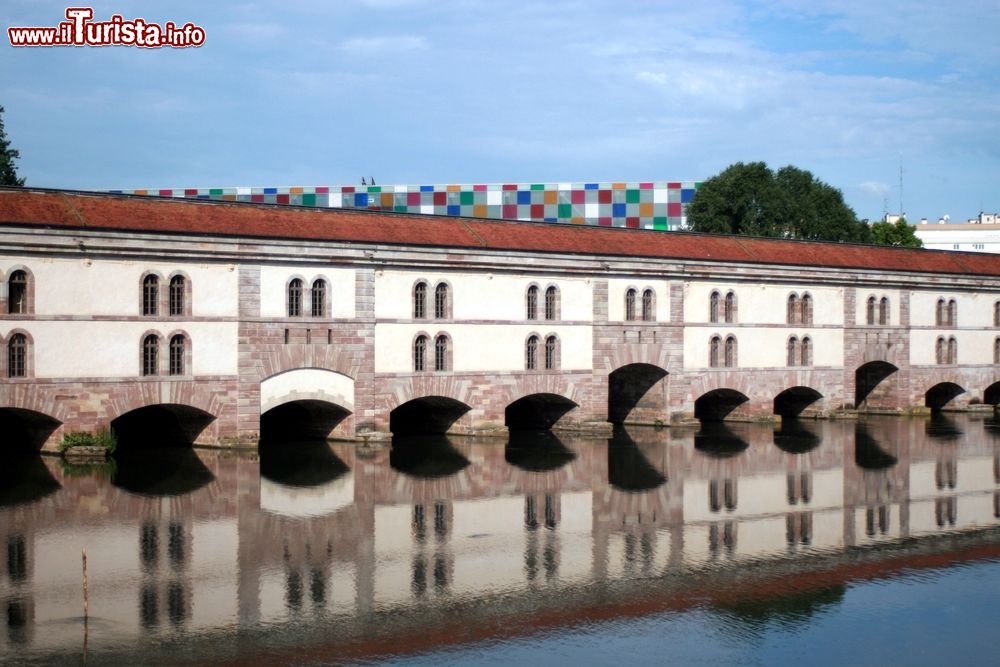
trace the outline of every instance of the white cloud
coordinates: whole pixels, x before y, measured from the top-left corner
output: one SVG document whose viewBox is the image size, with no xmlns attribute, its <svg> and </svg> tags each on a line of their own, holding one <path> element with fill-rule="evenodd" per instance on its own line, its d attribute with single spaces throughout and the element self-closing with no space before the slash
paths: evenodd
<svg viewBox="0 0 1000 667">
<path fill-rule="evenodd" d="M 876 181 L 866 181 L 857 185 L 865 193 L 876 196 L 883 196 L 889 192 L 890 188 L 888 184 Z"/>
</svg>

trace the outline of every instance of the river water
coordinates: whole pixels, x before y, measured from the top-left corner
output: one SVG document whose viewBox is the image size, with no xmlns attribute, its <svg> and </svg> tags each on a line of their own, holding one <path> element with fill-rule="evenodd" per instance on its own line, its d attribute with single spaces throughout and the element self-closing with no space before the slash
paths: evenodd
<svg viewBox="0 0 1000 667">
<path fill-rule="evenodd" d="M 95 663 L 338 664 L 655 664 L 994 664 L 1000 591 L 1000 420 L 988 414 L 818 422 L 791 420 L 782 425 L 716 424 L 693 429 L 621 429 L 609 440 L 523 432 L 502 440 L 421 436 L 366 450 L 349 443 L 273 443 L 254 455 L 181 447 L 154 450 L 124 442 L 111 463 L 97 467 L 68 466 L 59 459 L 35 456 L 4 460 L 0 480 L 0 613 L 0 662 L 12 664 Z M 82 552 L 87 556 L 87 611 L 85 617 Z"/>
</svg>

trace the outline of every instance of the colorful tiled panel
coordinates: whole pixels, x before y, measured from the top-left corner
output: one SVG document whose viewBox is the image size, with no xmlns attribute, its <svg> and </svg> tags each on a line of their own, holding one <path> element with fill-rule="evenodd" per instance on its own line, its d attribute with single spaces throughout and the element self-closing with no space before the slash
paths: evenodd
<svg viewBox="0 0 1000 667">
<path fill-rule="evenodd" d="M 700 182 L 661 182 L 472 184 L 324 186 L 298 187 L 258 187 L 118 190 L 112 192 L 129 194 L 341 208 L 357 208 L 397 212 L 596 225 L 649 229 L 672 230 L 686 227 L 686 209 Z"/>
</svg>

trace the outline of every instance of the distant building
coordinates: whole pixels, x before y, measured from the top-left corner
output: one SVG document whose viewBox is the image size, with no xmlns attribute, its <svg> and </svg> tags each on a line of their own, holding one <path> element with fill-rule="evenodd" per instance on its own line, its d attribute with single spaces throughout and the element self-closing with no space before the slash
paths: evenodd
<svg viewBox="0 0 1000 667">
<path fill-rule="evenodd" d="M 946 216 L 933 223 L 929 223 L 927 219 L 922 219 L 916 227 L 915 234 L 923 243 L 925 248 L 933 249 L 956 250 L 979 252 L 1000 253 L 1000 214 L 981 212 L 977 218 L 973 218 L 964 223 L 951 223 Z"/>
<path fill-rule="evenodd" d="M 360 208 L 368 210 L 484 218 L 665 230 L 686 229 L 686 210 L 701 182 L 690 181 L 650 181 L 646 182 L 589 182 L 392 185 L 198 188 L 116 190 L 112 193 L 339 208 Z"/>
</svg>

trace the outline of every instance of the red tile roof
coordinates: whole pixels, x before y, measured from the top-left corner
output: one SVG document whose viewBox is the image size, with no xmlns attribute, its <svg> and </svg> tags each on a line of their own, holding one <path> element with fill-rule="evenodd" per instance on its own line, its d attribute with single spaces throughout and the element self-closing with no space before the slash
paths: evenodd
<svg viewBox="0 0 1000 667">
<path fill-rule="evenodd" d="M 478 248 L 505 250 L 776 264 L 780 265 L 1000 276 L 1000 255 L 892 248 L 860 245 L 621 229 L 600 227 L 520 222 L 337 209 L 325 209 L 209 201 L 203 201 L 37 189 L 0 189 L 0 224 L 37 225 L 52 227 L 295 239 L 305 239 L 386 244 Z"/>
</svg>

